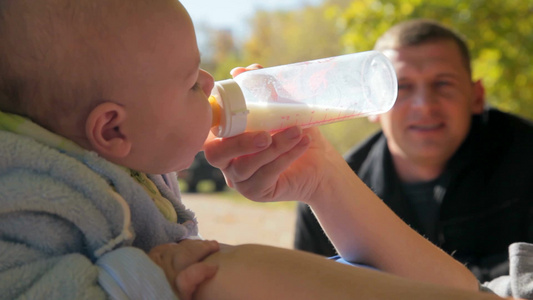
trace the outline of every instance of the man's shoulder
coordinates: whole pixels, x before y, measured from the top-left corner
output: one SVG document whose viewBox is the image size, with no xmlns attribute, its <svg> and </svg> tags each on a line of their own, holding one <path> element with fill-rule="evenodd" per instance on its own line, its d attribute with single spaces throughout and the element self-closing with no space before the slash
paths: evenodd
<svg viewBox="0 0 533 300">
<path fill-rule="evenodd" d="M 530 199 L 531 183 L 533 176 L 533 122 L 514 114 L 491 108 L 483 113 L 483 125 L 472 130 L 467 151 L 459 153 L 468 155 L 457 155 L 454 162 L 462 163 L 464 174 L 471 174 L 473 179 L 485 178 L 481 188 L 492 193 L 497 198 L 504 194 L 511 198 L 517 198 Z M 521 195 L 515 197 L 511 195 Z"/>
<path fill-rule="evenodd" d="M 533 121 L 517 115 L 492 108 L 490 108 L 485 113 L 483 117 L 483 128 L 481 134 L 483 138 L 487 153 L 492 153 L 498 156 L 514 155 L 525 156 L 533 155 Z"/>
<path fill-rule="evenodd" d="M 484 122 L 490 131 L 491 132 L 500 132 L 505 134 L 516 133 L 518 134 L 533 135 L 533 120 L 530 120 L 518 115 L 500 110 L 495 108 L 488 108 L 485 113 L 484 118 Z"/>
</svg>

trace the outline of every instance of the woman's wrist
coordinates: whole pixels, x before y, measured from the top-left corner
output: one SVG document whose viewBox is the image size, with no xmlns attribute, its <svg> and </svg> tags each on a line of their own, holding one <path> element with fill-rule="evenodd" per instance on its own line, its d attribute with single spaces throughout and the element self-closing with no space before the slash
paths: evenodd
<svg viewBox="0 0 533 300">
<path fill-rule="evenodd" d="M 305 202 L 313 207 L 320 207 L 322 204 L 331 205 L 331 201 L 340 200 L 344 197 L 355 197 L 357 190 L 357 185 L 353 184 L 359 182 L 360 180 L 354 172 L 346 163 L 341 155 L 337 153 L 326 153 L 324 161 L 319 171 L 321 175 L 316 188 L 309 198 L 304 200 Z"/>
</svg>

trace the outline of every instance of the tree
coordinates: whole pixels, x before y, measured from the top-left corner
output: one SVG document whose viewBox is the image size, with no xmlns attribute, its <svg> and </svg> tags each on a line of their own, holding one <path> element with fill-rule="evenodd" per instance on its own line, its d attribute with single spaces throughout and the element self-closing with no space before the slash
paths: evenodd
<svg viewBox="0 0 533 300">
<path fill-rule="evenodd" d="M 339 55 L 346 54 L 340 41 L 341 37 L 334 11 L 328 13 L 324 5 L 317 6 L 305 6 L 301 10 L 287 11 L 257 11 L 250 21 L 251 35 L 243 44 L 241 54 L 238 59 L 228 58 L 219 64 L 214 74 L 219 74 L 219 70 L 223 69 L 226 75 L 229 70 L 227 66 L 244 66 L 253 63 L 258 63 L 266 67 L 298 62 Z M 345 151 L 377 128 L 377 126 L 368 122 L 365 118 L 354 120 L 320 127 L 324 133 L 339 151 Z"/>
<path fill-rule="evenodd" d="M 533 2 L 517 0 L 500 1 L 496 0 L 473 0 L 469 1 L 459 0 L 400 0 L 388 1 L 366 0 L 328 2 L 329 9 L 335 11 L 336 18 L 341 19 L 342 43 L 348 52 L 369 50 L 377 38 L 392 25 L 401 21 L 414 18 L 428 18 L 437 20 L 463 34 L 468 40 L 473 59 L 474 78 L 482 78 L 486 86 L 488 103 L 503 109 L 533 119 L 533 59 L 530 54 L 533 44 Z"/>
<path fill-rule="evenodd" d="M 265 67 L 370 50 L 378 37 L 396 23 L 413 18 L 429 18 L 437 20 L 463 34 L 467 39 L 472 53 L 474 78 L 482 79 L 486 88 L 487 100 L 490 104 L 505 110 L 533 119 L 533 59 L 530 54 L 533 44 L 533 1 L 513 0 L 502 1 L 498 0 L 393 0 L 389 1 L 371 0 L 326 0 L 322 4 L 291 11 L 258 11 L 250 21 L 251 33 L 240 48 L 240 52 L 236 50 L 220 57 L 214 66 L 214 74 L 222 74 L 226 77 L 214 77 L 218 80 L 226 78 L 232 67 L 260 63 Z M 340 152 L 344 152 L 379 127 L 369 122 L 364 118 L 322 126 L 322 131 Z"/>
</svg>

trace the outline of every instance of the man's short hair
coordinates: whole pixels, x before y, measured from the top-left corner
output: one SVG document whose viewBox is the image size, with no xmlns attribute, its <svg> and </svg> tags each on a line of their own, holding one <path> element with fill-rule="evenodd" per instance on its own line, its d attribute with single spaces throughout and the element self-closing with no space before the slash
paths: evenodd
<svg viewBox="0 0 533 300">
<path fill-rule="evenodd" d="M 433 20 L 421 19 L 416 19 L 400 23 L 392 27 L 379 38 L 375 44 L 374 49 L 380 51 L 402 47 L 411 46 L 415 46 L 431 42 L 445 40 L 453 41 L 458 47 L 468 72 L 471 73 L 471 65 L 469 50 L 465 38 L 460 34 Z"/>
</svg>

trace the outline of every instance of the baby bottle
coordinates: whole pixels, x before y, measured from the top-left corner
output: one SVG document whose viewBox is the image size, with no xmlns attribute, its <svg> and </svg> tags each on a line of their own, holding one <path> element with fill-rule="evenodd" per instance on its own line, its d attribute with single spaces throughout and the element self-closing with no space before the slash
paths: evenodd
<svg viewBox="0 0 533 300">
<path fill-rule="evenodd" d="M 234 78 L 216 82 L 209 99 L 213 110 L 213 122 L 212 133 L 219 137 L 230 137 L 246 131 L 261 130 L 275 132 L 298 124 L 303 128 L 386 112 L 392 107 L 396 99 L 398 86 L 396 74 L 389 59 L 378 51 L 363 52 L 243 72 Z"/>
</svg>

